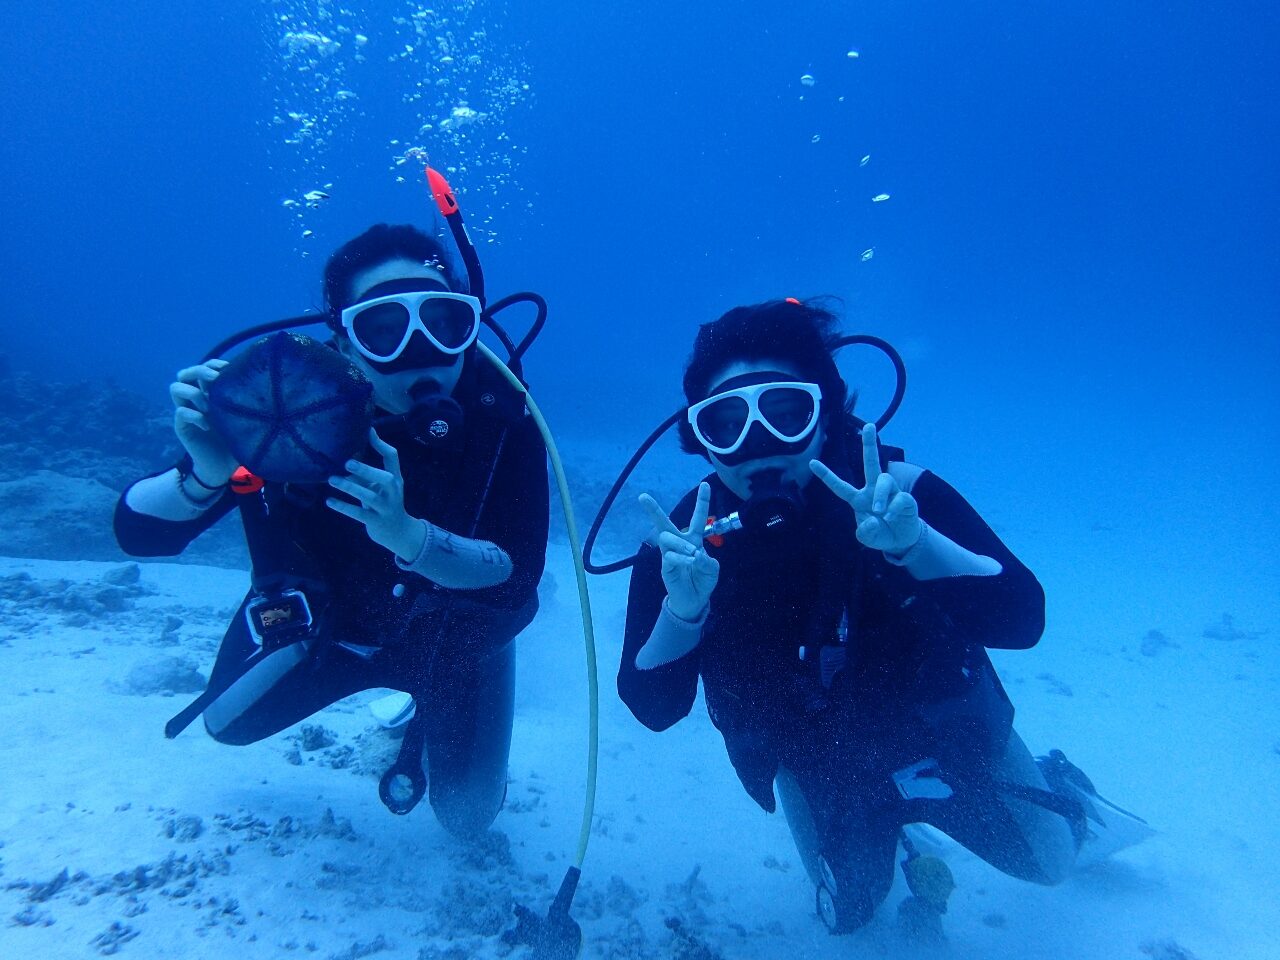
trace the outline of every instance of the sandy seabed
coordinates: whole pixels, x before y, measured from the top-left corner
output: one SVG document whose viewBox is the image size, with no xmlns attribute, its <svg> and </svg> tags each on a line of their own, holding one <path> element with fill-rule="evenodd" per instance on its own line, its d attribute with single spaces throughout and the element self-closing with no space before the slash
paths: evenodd
<svg viewBox="0 0 1280 960">
<path fill-rule="evenodd" d="M 574 580 L 562 545 L 552 544 L 540 618 L 519 640 L 519 688 L 507 803 L 485 843 L 463 847 L 443 833 L 425 802 L 407 817 L 391 816 L 377 800 L 377 779 L 399 746 L 366 709 L 376 691 L 338 703 L 299 727 L 248 748 L 221 747 L 196 726 L 166 742 L 161 727 L 197 692 L 247 580 L 243 571 L 194 566 L 0 559 L 0 861 L 0 957 L 125 956 L 435 960 L 525 955 L 502 939 L 517 902 L 544 912 L 573 855 L 585 773 L 585 682 Z M 584 878 L 573 912 L 587 935 L 584 956 L 614 958 L 726 958 L 938 956 L 969 958 L 1273 958 L 1279 956 L 1280 847 L 1274 809 L 1280 775 L 1274 635 L 1227 618 L 1128 637 L 1076 617 L 1066 635 L 1026 653 L 997 655 L 997 665 L 1019 710 L 1018 729 L 1035 752 L 1061 745 L 1110 798 L 1145 815 L 1161 831 L 1155 838 L 1050 890 L 1011 880 L 947 840 L 941 848 L 959 883 L 945 920 L 948 943 L 924 949 L 903 940 L 894 923 L 895 905 L 906 893 L 901 877 L 873 924 L 851 937 L 830 938 L 813 914 L 813 895 L 781 817 L 763 814 L 742 792 L 700 702 L 689 720 L 659 737 L 636 723 L 613 692 L 627 578 L 591 580 L 600 643 L 601 703 L 600 792 Z"/>
</svg>

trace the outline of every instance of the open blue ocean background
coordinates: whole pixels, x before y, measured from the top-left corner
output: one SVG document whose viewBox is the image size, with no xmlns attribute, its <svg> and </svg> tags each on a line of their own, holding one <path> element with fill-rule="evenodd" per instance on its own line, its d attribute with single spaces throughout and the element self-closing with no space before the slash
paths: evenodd
<svg viewBox="0 0 1280 960">
<path fill-rule="evenodd" d="M 961 489 L 1045 582 L 1050 604 L 1049 662 L 1069 674 L 1073 646 L 1134 645 L 1151 629 L 1186 638 L 1223 622 L 1265 645 L 1248 663 L 1249 694 L 1224 693 L 1221 717 L 1248 715 L 1251 762 L 1238 781 L 1260 784 L 1235 830 L 1280 789 L 1280 562 L 1280 67 L 1280 7 L 1255 0 L 1079 2 L 652 2 L 633 4 L 270 0 L 63 2 L 0 7 L 0 352 L 10 367 L 58 382 L 110 380 L 164 403 L 171 376 L 233 330 L 318 307 L 326 255 L 375 221 L 433 223 L 419 163 L 396 161 L 418 146 L 449 174 L 481 250 L 491 296 L 532 288 L 550 301 L 550 321 L 525 366 L 533 390 L 568 450 L 592 451 L 576 468 L 603 484 L 654 424 L 680 404 L 679 375 L 697 325 L 740 303 L 828 293 L 842 299 L 846 330 L 885 336 L 903 352 L 910 375 L 905 405 L 884 436 Z M 852 352 L 842 362 L 872 417 L 892 387 L 882 360 Z M 1142 683 L 1105 694 L 1133 700 L 1123 728 L 1093 728 L 1097 742 L 1142 740 L 1142 724 L 1167 724 L 1169 714 L 1147 714 Z M 1171 810 L 1207 754 L 1163 757 Z M 692 485 L 701 464 L 677 462 L 664 490 Z M 1187 729 L 1216 724 L 1216 699 Z M 338 47 L 287 40 L 317 30 Z"/>
<path fill-rule="evenodd" d="M 757 3 L 656 3 L 588 9 L 565 4 L 231 3 L 8 6 L 3 14 L 0 167 L 7 283 L 0 346 L 15 366 L 61 380 L 106 376 L 162 399 L 171 374 L 229 331 L 318 305 L 321 261 L 335 246 L 377 220 L 427 222 L 430 207 L 415 164 L 393 165 L 401 144 L 421 143 L 451 174 L 479 240 L 493 294 L 532 287 L 549 298 L 553 317 L 529 364 L 533 385 L 558 430 L 634 441 L 678 403 L 678 373 L 696 325 L 740 302 L 829 292 L 843 298 L 850 328 L 891 338 L 905 354 L 912 374 L 907 404 L 888 437 L 968 491 L 985 484 L 1016 499 L 1023 517 L 1083 514 L 1091 524 L 1131 519 L 1147 553 L 1176 537 L 1168 562 L 1201 568 L 1230 605 L 1280 590 L 1274 561 L 1280 297 L 1280 73 L 1274 65 L 1280 13 L 1265 3 Z M 355 49 L 353 42 L 301 74 L 281 39 L 308 22 L 362 29 L 371 54 L 328 88 L 355 94 L 321 142 L 290 146 L 281 111 L 326 109 L 319 82 Z M 461 50 L 517 89 L 514 96 L 488 95 L 497 85 L 472 83 L 468 100 L 446 84 L 417 105 L 402 102 L 433 69 L 429 42 L 396 67 L 405 21 L 424 9 L 458 24 Z M 468 141 L 417 130 L 460 101 L 488 114 Z M 871 360 L 849 378 L 864 389 L 865 413 L 885 399 L 886 375 Z M 331 199 L 301 222 L 282 202 L 331 183 Z M 1232 563 L 1257 548 L 1259 565 Z"/>
</svg>

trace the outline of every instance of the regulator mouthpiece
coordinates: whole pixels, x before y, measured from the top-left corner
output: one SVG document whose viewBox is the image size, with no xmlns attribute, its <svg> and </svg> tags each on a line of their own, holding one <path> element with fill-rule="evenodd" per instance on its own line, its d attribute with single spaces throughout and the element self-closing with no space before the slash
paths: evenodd
<svg viewBox="0 0 1280 960">
<path fill-rule="evenodd" d="M 758 533 L 773 532 L 791 525 L 797 520 L 803 509 L 803 500 L 799 486 L 791 481 L 784 481 L 781 469 L 768 469 L 755 474 L 750 481 L 751 495 L 738 512 L 743 528 Z"/>
</svg>

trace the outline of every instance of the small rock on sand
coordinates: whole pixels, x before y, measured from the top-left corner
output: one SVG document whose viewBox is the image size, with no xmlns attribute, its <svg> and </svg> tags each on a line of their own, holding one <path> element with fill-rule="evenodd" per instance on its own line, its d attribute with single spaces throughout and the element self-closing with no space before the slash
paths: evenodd
<svg viewBox="0 0 1280 960">
<path fill-rule="evenodd" d="M 125 683 L 120 689 L 124 694 L 141 695 L 193 693 L 203 691 L 207 682 L 192 660 L 184 657 L 161 656 L 140 663 L 131 670 Z"/>
</svg>

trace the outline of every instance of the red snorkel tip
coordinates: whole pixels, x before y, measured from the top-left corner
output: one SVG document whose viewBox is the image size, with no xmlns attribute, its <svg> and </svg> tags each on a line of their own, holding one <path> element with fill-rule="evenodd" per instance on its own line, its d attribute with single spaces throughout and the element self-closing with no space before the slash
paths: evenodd
<svg viewBox="0 0 1280 960">
<path fill-rule="evenodd" d="M 459 211 L 459 206 L 452 190 L 444 176 L 428 165 L 425 169 L 425 173 L 431 193 L 442 215 L 448 217 Z"/>
<path fill-rule="evenodd" d="M 796 298 L 792 297 L 785 298 L 785 302 L 795 305 L 800 306 L 802 305 L 800 300 Z"/>
<path fill-rule="evenodd" d="M 466 271 L 469 292 L 485 305 L 483 273 L 474 246 L 465 228 L 459 204 L 451 187 L 443 175 L 428 165 L 423 170 L 434 201 L 449 227 Z"/>
</svg>

